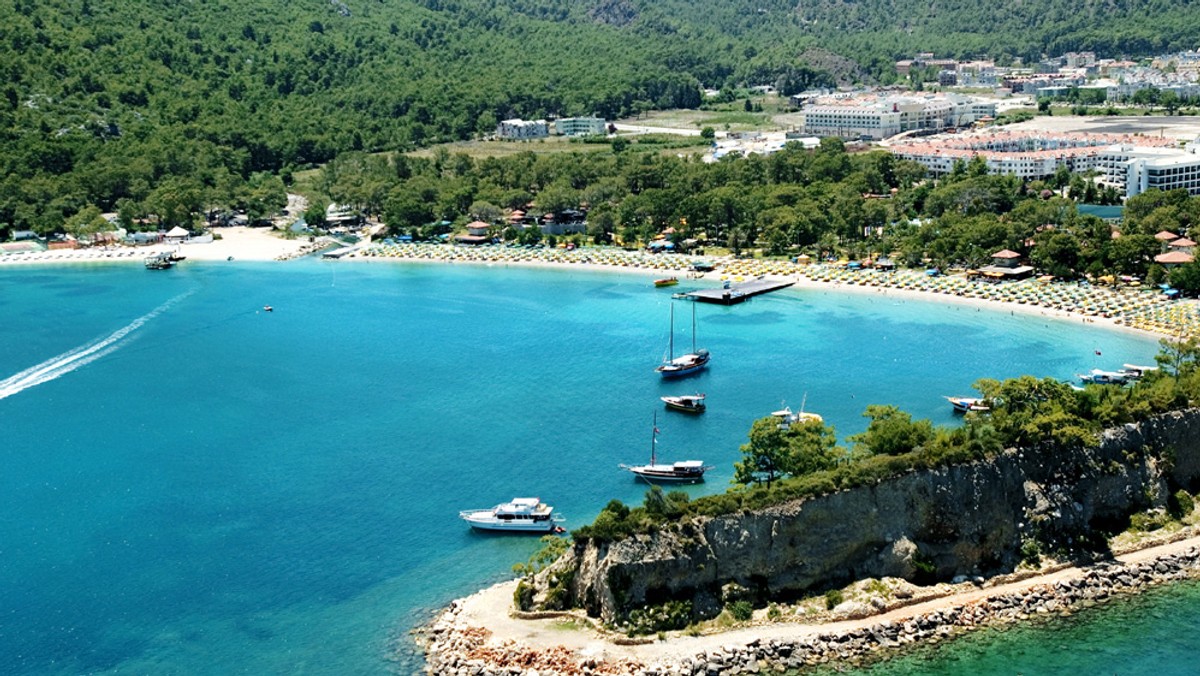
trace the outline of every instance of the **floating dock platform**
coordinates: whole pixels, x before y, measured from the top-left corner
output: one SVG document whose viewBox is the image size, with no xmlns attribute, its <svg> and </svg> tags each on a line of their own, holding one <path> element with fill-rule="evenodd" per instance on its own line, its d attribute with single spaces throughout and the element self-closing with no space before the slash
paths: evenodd
<svg viewBox="0 0 1200 676">
<path fill-rule="evenodd" d="M 783 289 L 795 285 L 795 280 L 777 280 L 757 279 L 746 282 L 732 283 L 726 288 L 706 289 L 688 292 L 681 295 L 697 301 L 725 305 L 732 305 L 741 303 L 755 296 Z"/>
<path fill-rule="evenodd" d="M 347 246 L 333 250 L 322 252 L 322 258 L 327 259 L 339 259 L 345 256 L 356 252 L 364 248 L 360 243 L 359 245 Z"/>
</svg>

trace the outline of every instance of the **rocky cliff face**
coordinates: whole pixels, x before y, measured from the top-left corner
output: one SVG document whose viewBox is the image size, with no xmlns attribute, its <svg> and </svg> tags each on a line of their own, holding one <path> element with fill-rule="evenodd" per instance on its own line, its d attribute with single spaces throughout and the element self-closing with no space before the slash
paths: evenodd
<svg viewBox="0 0 1200 676">
<path fill-rule="evenodd" d="M 1096 530 L 1122 526 L 1132 513 L 1163 505 L 1174 485 L 1193 490 L 1200 481 L 1200 410 L 1190 410 L 1107 431 L 1099 448 L 1057 452 L 1012 450 L 992 460 L 903 475 L 879 484 L 784 504 L 763 510 L 713 518 L 697 517 L 669 529 L 616 542 L 579 545 L 553 568 L 575 571 L 569 590 L 572 601 L 607 622 L 620 621 L 633 609 L 675 600 L 691 600 L 696 618 L 713 616 L 721 610 L 722 587 L 734 582 L 761 599 L 787 599 L 866 577 L 947 578 L 1012 571 L 1020 561 L 1022 543 L 1031 540 L 1070 551 L 1095 540 Z"/>
</svg>

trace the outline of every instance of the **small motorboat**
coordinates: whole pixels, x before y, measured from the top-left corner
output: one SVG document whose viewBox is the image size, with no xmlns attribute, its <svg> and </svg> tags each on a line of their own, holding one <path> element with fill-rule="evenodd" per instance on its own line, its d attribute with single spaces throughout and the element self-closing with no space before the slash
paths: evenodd
<svg viewBox="0 0 1200 676">
<path fill-rule="evenodd" d="M 990 406 L 983 399 L 977 398 L 944 396 L 951 404 L 955 413 L 979 412 L 985 412 L 990 410 Z"/>
<path fill-rule="evenodd" d="M 696 414 L 703 413 L 706 409 L 706 395 L 701 393 L 694 395 L 664 396 L 660 397 L 668 409 L 681 412 Z"/>
<path fill-rule="evenodd" d="M 789 406 L 771 413 L 772 416 L 780 419 L 780 428 L 786 428 L 793 424 L 801 424 L 809 422 L 823 422 L 823 417 L 815 413 L 802 411 L 796 412 L 792 412 Z"/>
<path fill-rule="evenodd" d="M 656 279 L 654 282 L 655 287 L 665 287 L 677 285 L 679 281 L 677 277 L 670 277 L 666 278 Z"/>
<path fill-rule="evenodd" d="M 175 261 L 171 259 L 170 255 L 166 253 L 161 253 L 145 257 L 144 264 L 147 269 L 157 270 L 170 269 L 175 265 Z"/>
<path fill-rule="evenodd" d="M 782 429 L 787 429 L 793 424 L 802 424 L 810 422 L 824 423 L 823 416 L 816 413 L 808 412 L 804 410 L 807 397 L 805 393 L 799 412 L 794 412 L 787 406 L 779 410 L 773 411 L 771 415 L 779 419 L 779 427 Z"/>
<path fill-rule="evenodd" d="M 264 305 L 263 307 L 263 311 L 268 312 L 273 312 L 273 307 L 270 305 Z"/>
<path fill-rule="evenodd" d="M 1129 379 L 1138 379 L 1153 371 L 1157 371 L 1160 367 L 1156 366 L 1147 366 L 1131 364 L 1124 364 L 1122 369 L 1119 372 L 1126 374 Z"/>
</svg>

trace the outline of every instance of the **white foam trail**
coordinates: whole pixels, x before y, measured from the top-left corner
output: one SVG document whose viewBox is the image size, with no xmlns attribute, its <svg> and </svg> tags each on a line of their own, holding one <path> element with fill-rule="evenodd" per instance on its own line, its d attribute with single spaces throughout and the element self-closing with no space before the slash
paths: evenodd
<svg viewBox="0 0 1200 676">
<path fill-rule="evenodd" d="M 124 338 L 192 293 L 189 291 L 171 299 L 109 335 L 87 344 L 75 348 L 0 381 L 0 400 L 9 397 L 27 389 L 58 378 L 99 359 L 120 348 Z"/>
</svg>

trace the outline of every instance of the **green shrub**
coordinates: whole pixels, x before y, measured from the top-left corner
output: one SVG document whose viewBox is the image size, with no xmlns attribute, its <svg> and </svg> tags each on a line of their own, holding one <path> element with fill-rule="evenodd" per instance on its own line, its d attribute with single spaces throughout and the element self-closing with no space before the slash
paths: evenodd
<svg viewBox="0 0 1200 676">
<path fill-rule="evenodd" d="M 518 610 L 527 611 L 531 609 L 533 605 L 534 593 L 534 587 L 523 580 L 521 580 L 514 591 L 513 596 L 514 605 Z"/>
<path fill-rule="evenodd" d="M 570 606 L 570 589 L 575 576 L 575 569 L 550 574 L 550 585 L 542 608 L 546 610 L 564 610 Z"/>
<path fill-rule="evenodd" d="M 1142 512 L 1132 515 L 1130 519 L 1130 529 L 1139 532 L 1152 532 L 1160 529 L 1169 523 L 1170 517 L 1165 511 L 1159 510 L 1151 510 L 1146 512 Z"/>
<path fill-rule="evenodd" d="M 767 614 L 768 619 L 773 621 L 778 620 L 782 617 L 782 612 L 776 604 L 772 603 L 768 605 Z"/>
<path fill-rule="evenodd" d="M 753 612 L 753 606 L 749 601 L 741 600 L 727 605 L 726 608 L 735 620 L 743 622 L 751 619 Z"/>
<path fill-rule="evenodd" d="M 833 610 L 837 606 L 844 602 L 844 596 L 842 590 L 838 589 L 834 589 L 826 592 L 824 596 L 826 608 L 829 610 Z"/>
<path fill-rule="evenodd" d="M 691 601 L 681 600 L 675 600 L 661 604 L 631 611 L 625 626 L 626 633 L 632 636 L 653 634 L 659 632 L 685 628 L 691 623 L 693 608 Z"/>
<path fill-rule="evenodd" d="M 1039 567 L 1041 563 L 1041 549 L 1040 545 L 1036 540 L 1028 539 L 1023 542 L 1020 550 L 1022 562 L 1032 567 Z"/>
<path fill-rule="evenodd" d="M 1180 490 L 1169 496 L 1167 509 L 1172 518 L 1177 519 L 1182 519 L 1191 514 L 1194 510 L 1194 498 L 1184 490 Z"/>
<path fill-rule="evenodd" d="M 915 570 L 915 581 L 919 584 L 930 584 L 936 581 L 936 566 L 929 556 L 918 550 L 913 556 L 912 560 Z"/>
</svg>

